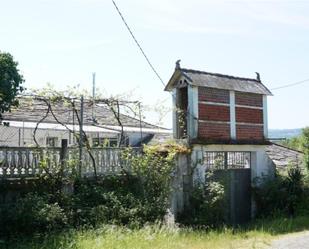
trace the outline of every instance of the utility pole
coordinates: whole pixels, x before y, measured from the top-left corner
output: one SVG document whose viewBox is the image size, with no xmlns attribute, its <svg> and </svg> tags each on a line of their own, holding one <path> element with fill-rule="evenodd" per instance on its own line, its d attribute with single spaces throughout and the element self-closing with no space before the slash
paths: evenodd
<svg viewBox="0 0 309 249">
<path fill-rule="evenodd" d="M 95 103 L 95 81 L 96 73 L 94 73 L 96 72 L 92 73 L 92 81 L 93 85 L 92 92 L 93 103 L 92 108 L 92 120 L 95 121 L 95 115 L 94 111 Z"/>
<path fill-rule="evenodd" d="M 81 178 L 82 170 L 82 160 L 83 146 L 84 142 L 83 127 L 83 116 L 84 100 L 83 96 L 81 96 L 80 103 L 80 114 L 79 135 L 79 175 Z"/>
<path fill-rule="evenodd" d="M 138 102 L 139 114 L 139 118 L 140 132 L 141 146 L 142 146 L 143 137 L 142 126 L 142 122 L 141 107 L 141 102 Z"/>
</svg>

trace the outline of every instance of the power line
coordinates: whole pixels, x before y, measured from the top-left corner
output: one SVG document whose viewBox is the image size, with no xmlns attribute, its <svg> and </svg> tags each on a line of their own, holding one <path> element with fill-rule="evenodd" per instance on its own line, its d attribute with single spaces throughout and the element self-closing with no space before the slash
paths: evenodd
<svg viewBox="0 0 309 249">
<path fill-rule="evenodd" d="M 154 67 L 150 60 L 137 40 L 128 24 L 127 23 L 124 17 L 120 11 L 114 0 L 112 0 L 112 2 L 114 6 L 122 20 L 127 29 L 138 47 L 144 57 L 152 70 L 156 75 L 164 87 L 165 87 L 165 83 L 164 82 L 157 71 Z M 304 83 L 308 81 L 309 81 L 309 79 L 306 79 L 304 80 L 289 84 L 274 88 L 270 89 L 271 90 L 276 90 L 285 88 L 290 87 Z"/>
<path fill-rule="evenodd" d="M 141 52 L 149 65 L 160 81 L 164 87 L 166 86 L 164 82 L 152 64 L 147 56 L 139 43 L 135 37 L 133 33 L 127 23 L 119 9 L 114 0 L 112 0 L 113 4 L 122 20 L 130 34 Z M 176 100 L 175 96 L 170 92 L 169 92 L 173 99 Z M 191 112 L 188 112 L 188 114 L 194 118 L 195 118 Z"/>
<path fill-rule="evenodd" d="M 157 71 L 152 64 L 144 51 L 134 35 L 127 23 L 119 9 L 114 0 L 112 0 L 113 4 L 122 20 L 126 27 L 136 44 L 146 60 L 149 65 L 154 73 L 155 73 L 158 78 L 161 82 L 164 87 L 165 87 L 165 83 L 164 82 L 160 76 Z"/>
<path fill-rule="evenodd" d="M 304 83 L 309 82 L 309 79 L 307 79 L 293 83 L 288 84 L 278 87 L 270 89 L 271 90 L 277 90 L 279 89 L 291 87 L 297 85 Z"/>
</svg>

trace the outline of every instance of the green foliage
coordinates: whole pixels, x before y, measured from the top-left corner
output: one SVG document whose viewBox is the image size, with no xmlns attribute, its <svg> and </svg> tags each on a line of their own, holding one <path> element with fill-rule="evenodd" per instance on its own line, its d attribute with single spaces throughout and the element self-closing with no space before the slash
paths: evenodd
<svg viewBox="0 0 309 249">
<path fill-rule="evenodd" d="M 57 234 L 49 234 L 45 236 L 38 236 L 26 238 L 19 238 L 15 241 L 0 241 L 0 248 L 13 249 L 112 249 L 136 248 L 141 249 L 171 249 L 188 248 L 192 249 L 209 248 L 213 249 L 232 248 L 246 249 L 249 248 L 268 248 L 272 240 L 277 239 L 286 234 L 307 230 L 309 226 L 309 216 L 301 216 L 293 218 L 260 219 L 245 227 L 230 228 L 226 227 L 221 227 L 217 229 L 194 229 L 186 227 L 176 228 L 178 227 L 170 227 L 159 225 L 147 225 L 139 229 L 132 229 L 122 226 L 107 225 L 96 228 L 91 228 L 75 230 L 71 229 Z"/>
<path fill-rule="evenodd" d="M 209 227 L 216 227 L 223 224 L 226 220 L 226 205 L 227 203 L 225 187 L 223 182 L 216 181 L 213 177 L 213 173 L 209 171 L 206 175 L 205 183 L 199 182 L 195 184 L 194 189 L 190 198 L 190 208 L 184 212 L 181 218 L 181 221 L 186 224 L 202 226 Z"/>
<path fill-rule="evenodd" d="M 4 53 L 0 51 L 0 119 L 2 113 L 6 111 L 10 111 L 12 106 L 13 107 L 18 105 L 18 101 L 16 100 L 16 96 L 24 90 L 21 84 L 25 81 L 17 68 L 18 63 L 14 61 L 13 56 L 8 53 Z"/>
<path fill-rule="evenodd" d="M 292 149 L 301 151 L 302 150 L 301 145 L 301 134 L 300 136 L 289 138 L 285 140 L 279 142 L 280 144 L 284 146 Z"/>
<path fill-rule="evenodd" d="M 286 140 L 281 142 L 281 144 L 290 148 L 293 149 L 301 151 L 304 153 L 304 159 L 303 157 L 304 164 L 307 169 L 309 169 L 309 127 L 306 127 L 302 129 L 302 133 L 300 136 L 292 138 Z"/>
<path fill-rule="evenodd" d="M 0 206 L 0 236 L 9 236 L 12 234 L 24 234 L 36 232 L 44 232 L 62 228 L 66 226 L 69 227 L 99 226 L 103 224 L 109 224 L 126 225 L 132 227 L 139 227 L 148 222 L 152 223 L 162 220 L 166 212 L 168 205 L 168 199 L 170 188 L 170 182 L 172 175 L 175 154 L 184 148 L 174 145 L 169 145 L 168 148 L 146 147 L 143 154 L 137 154 L 129 149 L 123 154 L 123 159 L 131 165 L 131 172 L 124 171 L 122 175 L 106 176 L 101 178 L 91 179 L 79 179 L 81 178 L 70 179 L 66 178 L 56 170 L 56 176 L 47 174 L 43 177 L 32 182 L 28 187 L 29 194 L 23 193 L 23 196 L 17 198 L 16 202 L 6 205 Z M 4 183 L 0 187 L 7 192 L 11 188 Z M 73 184 L 73 191 L 64 191 Z"/>
<path fill-rule="evenodd" d="M 123 175 L 117 177 L 113 176 L 109 177 L 105 177 L 102 181 L 81 181 L 76 183 L 72 206 L 74 225 L 82 225 L 86 224 L 91 225 L 108 224 L 120 224 L 134 226 L 139 226 L 146 222 L 154 222 L 162 219 L 166 212 L 168 205 L 168 198 L 170 191 L 170 183 L 174 162 L 175 155 L 179 149 L 177 146 L 169 146 L 168 150 L 156 147 L 145 147 L 143 154 L 137 154 L 129 148 L 122 154 L 122 159 L 131 166 L 130 172 L 123 171 Z"/>
<path fill-rule="evenodd" d="M 126 225 L 130 224 L 134 221 L 142 223 L 142 218 L 146 221 L 148 217 L 142 217 L 142 211 L 144 209 L 144 205 L 139 198 L 138 194 L 132 186 L 136 185 L 136 179 L 133 178 L 129 180 L 123 179 L 123 175 L 122 177 L 109 177 L 100 182 L 89 181 L 85 180 L 76 184 L 71 206 L 73 215 L 72 220 L 74 226 L 87 225 L 96 226 L 102 224 L 119 224 Z"/>
<path fill-rule="evenodd" d="M 303 151 L 305 155 L 304 156 L 304 163 L 307 169 L 309 169 L 309 127 L 307 127 L 302 129 L 301 145 L 302 151 Z"/>
<path fill-rule="evenodd" d="M 33 193 L 29 193 L 23 197 L 18 199 L 16 203 L 1 205 L 0 210 L 0 235 L 11 236 L 16 235 L 21 233 L 24 234 L 31 234 L 36 232 L 40 232 L 49 231 L 57 229 L 64 227 L 67 223 L 67 219 L 66 215 L 62 209 L 57 202 L 49 203 L 47 195 L 40 195 Z"/>
<path fill-rule="evenodd" d="M 236 230 L 225 228 L 226 229 L 208 231 L 202 230 L 195 230 L 188 228 L 175 228 L 159 225 L 153 225 L 149 226 L 145 226 L 141 229 L 130 229 L 126 227 L 116 226 L 105 226 L 94 229 L 72 230 L 57 234 L 51 234 L 47 236 L 24 239 L 20 238 L 18 241 L 4 242 L 6 249 L 132 249 L 176 249 L 183 248 L 194 249 L 209 248 L 213 249 L 232 248 L 264 248 L 269 242 L 271 237 L 267 232 L 250 230 Z"/>
<path fill-rule="evenodd" d="M 132 174 L 138 176 L 140 183 L 141 196 L 144 201 L 150 203 L 154 206 L 153 212 L 163 212 L 162 208 L 166 210 L 168 202 L 168 196 L 170 189 L 170 182 L 172 175 L 174 155 L 172 151 L 159 151 L 151 147 L 145 147 L 144 154 L 134 154 L 129 150 L 123 155 L 124 159 L 129 161 L 132 168 Z"/>
<path fill-rule="evenodd" d="M 295 215 L 299 209 L 302 204 L 308 197 L 306 197 L 309 193 L 304 183 L 304 176 L 302 173 L 300 167 L 293 166 L 288 169 L 288 173 L 286 176 L 278 175 L 274 178 L 264 177 L 256 179 L 255 187 L 253 188 L 253 192 L 255 199 L 257 207 L 258 215 L 263 217 L 267 216 L 271 216 L 280 214 L 287 215 Z"/>
</svg>

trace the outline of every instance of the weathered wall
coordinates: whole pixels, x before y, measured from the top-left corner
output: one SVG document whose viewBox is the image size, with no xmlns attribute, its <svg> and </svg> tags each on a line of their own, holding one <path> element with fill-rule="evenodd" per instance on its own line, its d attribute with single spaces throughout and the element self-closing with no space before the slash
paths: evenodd
<svg viewBox="0 0 309 249">
<path fill-rule="evenodd" d="M 205 87 L 198 87 L 198 138 L 202 139 L 219 140 L 255 140 L 257 141 L 262 140 L 266 137 L 267 129 L 264 129 L 265 123 L 267 123 L 267 113 L 264 113 L 266 101 L 263 101 L 263 95 L 248 93 L 230 91 L 221 89 L 217 89 Z"/>
<path fill-rule="evenodd" d="M 203 139 L 226 140 L 230 139 L 230 109 L 229 104 L 230 98 L 229 91 L 225 90 L 209 88 L 205 87 L 199 87 L 198 90 L 198 137 Z"/>
<path fill-rule="evenodd" d="M 251 179 L 253 180 L 257 177 L 261 177 L 262 175 L 266 175 L 273 174 L 273 169 L 269 166 L 268 156 L 266 153 L 266 146 L 262 145 L 194 145 L 192 150 L 191 157 L 191 164 L 196 168 L 194 172 L 194 180 L 199 180 L 204 181 L 205 177 L 205 165 L 202 164 L 203 160 L 203 153 L 207 151 L 214 152 L 234 152 L 232 151 L 239 152 L 251 152 Z"/>
<path fill-rule="evenodd" d="M 237 124 L 236 127 L 236 138 L 239 140 L 260 140 L 262 137 L 263 139 L 263 127 L 259 126 L 250 125 L 246 124 Z"/>
<path fill-rule="evenodd" d="M 236 109 L 235 107 L 236 115 L 236 138 L 239 140 L 248 140 L 252 139 L 257 140 L 262 140 L 264 137 L 264 133 L 263 100 L 263 96 L 258 94 L 246 93 L 235 92 L 235 99 Z"/>
<path fill-rule="evenodd" d="M 189 162 L 188 164 L 188 159 L 187 155 L 183 155 L 179 154 L 176 158 L 175 163 L 175 167 L 173 175 L 173 177 L 171 185 L 172 190 L 170 196 L 170 207 L 167 214 L 166 219 L 168 223 L 174 223 L 176 218 L 178 214 L 182 212 L 184 208 L 186 200 L 186 183 L 190 184 L 187 182 L 192 180 L 187 176 L 189 175 L 188 168 Z"/>
<path fill-rule="evenodd" d="M 261 107 L 263 106 L 262 99 L 262 95 L 252 93 L 248 93 L 236 92 L 235 95 L 235 101 L 236 105 L 241 105 L 252 106 Z"/>
<path fill-rule="evenodd" d="M 198 91 L 199 101 L 204 101 L 220 103 L 224 103 L 228 104 L 230 101 L 229 91 L 227 90 L 218 89 L 205 87 L 199 87 L 199 93 Z"/>
<path fill-rule="evenodd" d="M 205 173 L 206 167 L 203 163 L 203 153 L 207 151 L 214 152 L 234 152 L 232 151 L 239 152 L 251 152 L 251 179 L 252 185 L 258 177 L 267 176 L 274 177 L 274 165 L 267 155 L 266 150 L 266 146 L 262 145 L 194 145 L 191 155 L 191 167 L 195 167 L 193 178 L 193 182 L 200 181 L 205 182 Z M 251 207 L 251 216 L 254 217 L 255 215 L 256 209 L 254 200 L 252 198 Z"/>
<path fill-rule="evenodd" d="M 190 155 L 179 155 L 176 161 L 176 166 L 172 185 L 171 202 L 171 207 L 169 210 L 167 217 L 169 222 L 172 223 L 177 218 L 177 214 L 181 213 L 185 207 L 190 205 L 189 200 L 190 193 L 192 190 L 194 183 L 205 181 L 205 175 L 206 167 L 204 163 L 204 152 L 251 152 L 251 181 L 253 184 L 257 177 L 268 176 L 272 177 L 274 174 L 274 166 L 266 153 L 266 146 L 262 145 L 193 145 L 192 151 Z M 252 216 L 254 216 L 255 210 L 254 200 L 252 200 Z"/>
<path fill-rule="evenodd" d="M 206 138 L 219 140 L 221 139 L 223 140 L 230 139 L 230 126 L 229 124 L 221 123 L 215 123 L 201 122 L 200 120 L 199 125 L 198 134 L 199 138 Z"/>
<path fill-rule="evenodd" d="M 211 121 L 230 121 L 230 108 L 227 106 L 219 106 L 207 104 L 199 103 L 199 118 L 200 120 Z"/>
</svg>

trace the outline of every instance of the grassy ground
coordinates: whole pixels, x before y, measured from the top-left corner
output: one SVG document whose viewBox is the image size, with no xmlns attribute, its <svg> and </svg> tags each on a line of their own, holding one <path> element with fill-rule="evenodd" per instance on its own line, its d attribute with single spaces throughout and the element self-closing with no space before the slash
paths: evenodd
<svg viewBox="0 0 309 249">
<path fill-rule="evenodd" d="M 15 249 L 112 249 L 193 249 L 208 249 L 227 248 L 231 249 L 252 248 L 267 248 L 270 244 L 272 240 L 284 234 L 301 231 L 309 229 L 309 217 L 305 217 L 298 217 L 294 219 L 286 219 L 282 218 L 269 221 L 261 220 L 245 228 L 232 229 L 228 228 L 208 231 L 196 230 L 185 228 L 170 228 L 159 226 L 150 226 L 137 230 L 132 230 L 121 227 L 106 226 L 99 229 L 92 229 L 76 231 L 67 231 L 60 234 L 21 240 L 7 244 L 4 240 L 0 244 L 0 248 Z"/>
</svg>

